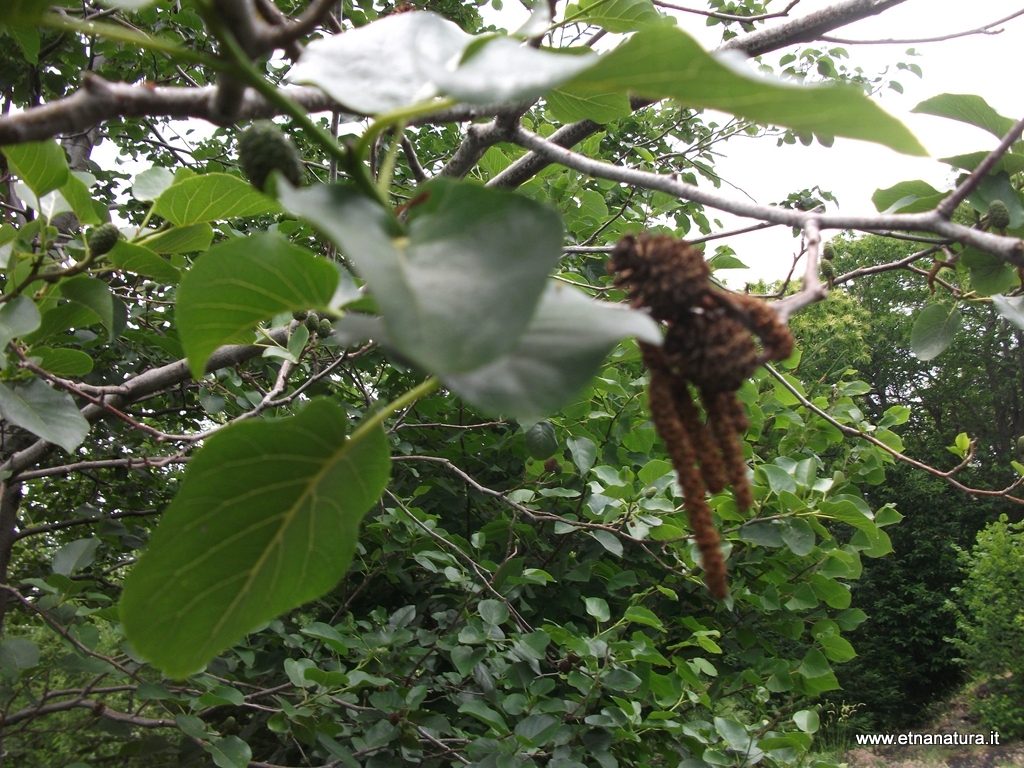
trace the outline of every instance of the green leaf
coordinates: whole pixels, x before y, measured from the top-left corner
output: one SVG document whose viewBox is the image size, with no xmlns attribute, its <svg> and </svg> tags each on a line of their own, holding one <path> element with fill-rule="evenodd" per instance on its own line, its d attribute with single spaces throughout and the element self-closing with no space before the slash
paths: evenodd
<svg viewBox="0 0 1024 768">
<path fill-rule="evenodd" d="M 1011 176 L 1024 171 L 1024 155 L 1008 152 L 1003 155 L 992 168 L 991 174 L 1006 173 Z M 986 159 L 990 153 L 982 151 L 939 159 L 942 163 L 946 163 L 956 168 L 965 170 L 972 171 Z"/>
<path fill-rule="evenodd" d="M 637 474 L 638 479 L 645 485 L 650 485 L 673 470 L 672 465 L 667 461 L 660 459 L 652 459 L 641 468 Z"/>
<path fill-rule="evenodd" d="M 825 676 L 832 673 L 831 667 L 822 652 L 812 647 L 806 654 L 801 664 L 797 669 L 798 673 L 806 678 L 815 678 Z"/>
<path fill-rule="evenodd" d="M 607 551 L 619 557 L 623 556 L 623 548 L 621 540 L 611 532 L 603 530 L 592 530 L 591 534 Z"/>
<path fill-rule="evenodd" d="M 54 139 L 39 142 L 34 142 L 2 147 L 4 152 L 14 173 L 40 198 L 50 192 L 63 186 L 69 178 L 69 169 L 64 151 Z"/>
<path fill-rule="evenodd" d="M 476 407 L 486 412 L 521 418 L 541 416 L 555 411 L 566 404 L 597 372 L 600 365 L 618 342 L 625 336 L 634 336 L 653 344 L 661 344 L 661 332 L 648 315 L 614 304 L 592 300 L 577 289 L 560 284 L 551 284 L 544 294 L 536 314 L 514 348 L 508 354 L 473 372 L 442 377 L 446 386 Z"/>
<path fill-rule="evenodd" d="M 889 188 L 876 190 L 872 197 L 872 201 L 879 212 L 891 213 L 899 211 L 904 212 L 915 212 L 908 209 L 913 208 L 918 211 L 923 210 L 931 210 L 946 195 L 925 182 L 920 180 L 901 182 Z M 927 205 L 924 209 L 919 205 Z"/>
<path fill-rule="evenodd" d="M 660 23 L 665 19 L 655 8 L 651 0 L 580 0 L 579 4 L 567 6 L 564 18 L 596 25 L 614 33 L 623 33 L 638 30 L 650 25 Z"/>
<path fill-rule="evenodd" d="M 428 199 L 411 211 L 408 237 L 403 237 L 397 221 L 383 208 L 351 189 L 340 186 L 296 190 L 280 185 L 279 195 L 284 207 L 312 222 L 341 247 L 367 283 L 382 312 L 391 342 L 401 353 L 435 375 L 469 372 L 500 357 L 516 344 L 529 322 L 546 283 L 546 275 L 561 257 L 562 227 L 557 213 L 518 194 L 445 180 L 422 187 Z"/>
<path fill-rule="evenodd" d="M 7 421 L 71 452 L 83 442 L 90 429 L 89 424 L 82 415 L 69 394 L 52 389 L 37 377 L 11 386 L 0 384 L 0 413 Z"/>
<path fill-rule="evenodd" d="M 642 683 L 641 678 L 635 674 L 625 669 L 613 669 L 601 677 L 602 682 L 610 689 L 618 691 L 634 691 L 640 687 Z"/>
<path fill-rule="evenodd" d="M 215 739 L 207 748 L 212 757 L 215 764 L 221 768 L 246 768 L 252 758 L 252 752 L 248 744 L 238 737 L 234 735 Z"/>
<path fill-rule="evenodd" d="M 529 428 L 525 434 L 525 442 L 528 452 L 533 459 L 542 461 L 554 455 L 558 450 L 558 443 L 553 426 L 549 421 L 541 420 Z"/>
<path fill-rule="evenodd" d="M 108 334 L 111 341 L 115 336 L 114 300 L 108 285 L 102 280 L 84 275 L 80 275 L 61 281 L 60 286 L 61 295 L 70 301 L 87 308 L 93 312 L 99 317 L 100 321 L 108 330 Z"/>
<path fill-rule="evenodd" d="M 973 125 L 987 131 L 1000 138 L 1007 135 L 1016 121 L 998 114 L 981 96 L 960 94 L 942 94 L 921 102 L 910 111 L 944 117 Z"/>
<path fill-rule="evenodd" d="M 177 226 L 182 226 L 231 218 L 254 216 L 276 212 L 278 208 L 274 200 L 258 191 L 245 181 L 237 177 L 219 173 L 213 173 L 189 177 L 170 186 L 157 198 L 152 211 Z"/>
<path fill-rule="evenodd" d="M 677 27 L 655 26 L 639 31 L 571 82 L 570 86 L 583 85 L 610 92 L 629 93 L 650 98 L 672 98 L 689 107 L 715 109 L 765 124 L 779 125 L 803 132 L 860 139 L 880 143 L 903 153 L 922 156 L 928 153 L 904 125 L 884 111 L 857 87 L 833 85 L 809 87 L 758 76 L 742 66 L 732 66 L 730 60 L 708 54 L 692 37 Z"/>
<path fill-rule="evenodd" d="M 508 609 L 504 603 L 498 600 L 488 599 L 480 602 L 478 606 L 478 610 L 482 619 L 489 624 L 496 625 L 500 625 L 509 619 L 509 613 Z"/>
<path fill-rule="evenodd" d="M 607 622 L 610 618 L 610 610 L 607 602 L 603 598 L 591 597 L 584 597 L 586 612 L 600 622 Z"/>
<path fill-rule="evenodd" d="M 936 357 L 949 346 L 962 324 L 962 315 L 955 306 L 951 308 L 940 304 L 933 304 L 919 312 L 912 328 L 911 337 L 911 347 L 914 354 L 922 361 L 927 361 Z"/>
<path fill-rule="evenodd" d="M 52 348 L 43 346 L 33 348 L 29 354 L 30 358 L 39 358 L 39 366 L 48 372 L 61 377 L 77 377 L 86 375 L 93 369 L 94 365 L 92 358 L 86 353 L 79 350 L 64 348 Z"/>
<path fill-rule="evenodd" d="M 95 312 L 83 305 L 69 302 L 57 306 L 44 312 L 38 329 L 24 337 L 25 344 L 34 344 L 70 328 L 83 328 L 99 323 L 99 319 Z"/>
<path fill-rule="evenodd" d="M 819 716 L 815 710 L 800 710 L 793 715 L 793 721 L 801 731 L 812 734 L 818 731 L 820 723 Z"/>
<path fill-rule="evenodd" d="M 68 576 L 75 571 L 90 566 L 95 558 L 95 553 L 100 543 L 100 539 L 96 538 L 76 540 L 62 547 L 55 553 L 52 565 L 52 569 L 54 573 Z"/>
<path fill-rule="evenodd" d="M 766 464 L 757 467 L 757 471 L 764 474 L 770 488 L 774 493 L 778 494 L 784 491 L 795 494 L 797 490 L 795 481 L 791 475 L 779 466 Z"/>
<path fill-rule="evenodd" d="M 512 38 L 492 35 L 473 37 L 464 32 L 455 24 L 430 11 L 390 15 L 358 28 L 310 42 L 288 76 L 292 82 L 316 85 L 340 103 L 361 114 L 380 114 L 446 93 L 464 102 L 487 104 L 536 99 L 546 91 L 566 81 L 595 61 L 594 54 L 566 55 L 533 49 Z"/>
<path fill-rule="evenodd" d="M 848 641 L 838 636 L 820 637 L 819 642 L 822 647 L 827 658 L 838 663 L 842 663 L 850 660 L 856 657 L 856 653 L 853 647 Z"/>
<path fill-rule="evenodd" d="M 993 307 L 1007 320 L 1020 329 L 1024 331 L 1024 296 L 1010 298 L 1000 295 L 992 295 Z"/>
<path fill-rule="evenodd" d="M 137 200 L 145 202 L 152 202 L 158 199 L 162 193 L 174 183 L 174 174 L 166 168 L 155 166 L 136 176 L 132 188 L 132 194 Z"/>
<path fill-rule="evenodd" d="M 802 557 L 810 554 L 815 545 L 815 532 L 805 520 L 795 518 L 785 522 L 782 527 L 781 536 L 788 548 L 796 555 Z"/>
<path fill-rule="evenodd" d="M 181 276 L 180 270 L 148 248 L 120 239 L 107 256 L 115 266 L 121 270 L 152 278 L 173 285 L 177 284 Z"/>
<path fill-rule="evenodd" d="M 510 731 L 504 719 L 499 713 L 488 707 L 481 699 L 473 699 L 459 706 L 458 712 L 468 714 L 479 720 L 493 729 L 500 734 L 506 734 Z"/>
<path fill-rule="evenodd" d="M 209 355 L 223 344 L 239 339 L 259 322 L 284 312 L 313 308 L 325 308 L 333 295 L 339 275 L 331 263 L 272 234 L 262 233 L 246 238 L 238 238 L 215 246 L 202 256 L 181 280 L 177 295 L 177 318 L 180 337 L 194 377 L 202 377 Z"/>
<path fill-rule="evenodd" d="M 581 475 L 585 476 L 596 460 L 597 449 L 595 443 L 587 437 L 574 437 L 567 438 L 566 444 L 570 451 L 572 458 L 578 469 Z"/>
<path fill-rule="evenodd" d="M 660 631 L 664 631 L 664 624 L 658 616 L 648 609 L 642 606 L 631 606 L 625 611 L 624 620 L 652 627 Z"/>
<path fill-rule="evenodd" d="M 981 295 L 1002 294 L 1018 286 L 1020 282 L 1016 269 L 1000 260 L 995 256 L 970 248 L 965 248 L 961 256 L 961 262 L 970 269 L 971 287 Z"/>
<path fill-rule="evenodd" d="M 0 676 L 11 682 L 15 682 L 21 673 L 38 665 L 40 658 L 39 648 L 26 638 L 9 638 L 0 642 Z"/>
<path fill-rule="evenodd" d="M 209 248 L 213 238 L 213 228 L 207 223 L 200 223 L 182 227 L 175 227 L 145 239 L 137 243 L 158 254 L 192 253 L 204 251 Z"/>
<path fill-rule="evenodd" d="M 347 569 L 356 547 L 360 520 L 382 493 L 390 472 L 388 440 L 379 426 L 354 438 L 346 438 L 347 420 L 343 409 L 330 401 L 315 400 L 296 416 L 272 422 L 239 422 L 213 435 L 189 463 L 182 486 L 150 540 L 148 548 L 125 580 L 120 613 L 129 640 L 137 651 L 171 676 L 179 679 L 191 673 L 260 624 L 321 595 L 334 586 Z"/>
<path fill-rule="evenodd" d="M 27 62 L 33 66 L 38 65 L 38 55 L 40 51 L 41 42 L 38 30 L 34 26 L 23 24 L 13 24 L 7 27 L 7 33 L 15 40 L 22 52 Z"/>
<path fill-rule="evenodd" d="M 549 113 L 557 120 L 563 123 L 570 123 L 589 119 L 601 125 L 632 114 L 628 96 L 621 93 L 608 93 L 594 87 L 575 83 L 569 83 L 549 92 L 545 97 Z"/>
<path fill-rule="evenodd" d="M 501 36 L 484 43 L 478 51 L 464 56 L 459 66 L 453 70 L 444 65 L 428 62 L 426 69 L 439 92 L 465 103 L 488 104 L 535 100 L 553 88 L 565 83 L 594 64 L 598 56 L 588 51 L 574 53 L 556 53 L 525 46 L 520 41 L 513 38 Z"/>
<path fill-rule="evenodd" d="M 0 350 L 3 350 L 12 339 L 22 337 L 36 330 L 41 325 L 41 316 L 37 306 L 31 299 L 23 295 L 19 295 L 0 305 Z"/>
<path fill-rule="evenodd" d="M 98 224 L 102 222 L 98 214 L 88 186 L 78 177 L 85 174 L 70 173 L 65 183 L 59 189 L 60 193 L 67 202 L 81 224 Z"/>
<path fill-rule="evenodd" d="M 452 661 L 455 665 L 461 675 L 468 676 L 473 670 L 477 664 L 487 657 L 488 651 L 487 647 L 473 648 L 469 646 L 459 646 L 451 652 Z"/>
</svg>

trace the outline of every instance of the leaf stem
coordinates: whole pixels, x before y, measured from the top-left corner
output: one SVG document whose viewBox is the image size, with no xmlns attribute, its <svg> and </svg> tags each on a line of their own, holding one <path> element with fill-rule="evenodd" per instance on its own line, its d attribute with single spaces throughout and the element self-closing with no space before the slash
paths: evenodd
<svg viewBox="0 0 1024 768">
<path fill-rule="evenodd" d="M 351 441 L 356 441 L 383 423 L 385 419 L 394 413 L 437 389 L 441 382 L 437 377 L 431 376 L 423 382 L 388 404 L 383 408 L 364 419 L 354 431 L 350 437 Z"/>
<path fill-rule="evenodd" d="M 47 13 L 38 20 L 41 26 L 62 31 L 75 31 L 85 35 L 102 37 L 106 39 L 138 46 L 143 49 L 160 52 L 175 58 L 221 70 L 225 69 L 225 62 L 200 51 L 191 50 L 171 41 L 157 38 L 113 24 L 99 22 L 78 20 L 57 13 Z"/>
<path fill-rule="evenodd" d="M 458 101 L 450 97 L 439 99 L 434 99 L 400 108 L 381 115 L 371 124 L 356 145 L 354 150 L 356 155 L 361 161 L 367 158 L 377 136 L 384 131 L 393 126 L 406 124 L 416 118 L 425 116 L 457 105 Z"/>
</svg>

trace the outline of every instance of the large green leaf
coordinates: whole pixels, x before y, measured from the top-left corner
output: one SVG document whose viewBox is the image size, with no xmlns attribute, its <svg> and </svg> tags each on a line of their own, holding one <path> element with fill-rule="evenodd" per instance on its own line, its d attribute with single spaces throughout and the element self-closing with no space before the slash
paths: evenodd
<svg viewBox="0 0 1024 768">
<path fill-rule="evenodd" d="M 571 82 L 569 86 L 584 85 L 609 92 L 630 93 L 650 98 L 673 98 L 690 107 L 715 109 L 762 123 L 788 127 L 800 131 L 873 141 L 910 155 L 927 155 L 926 151 L 908 129 L 855 87 L 832 85 L 811 87 L 759 76 L 742 67 L 732 65 L 731 60 L 710 55 L 693 39 L 679 28 L 655 26 L 641 30 Z"/>
<path fill-rule="evenodd" d="M 577 4 L 569 5 L 565 11 L 565 18 L 600 26 L 610 32 L 619 33 L 634 31 L 653 24 L 661 23 L 666 20 L 655 8 L 651 0 L 581 0 Z"/>
<path fill-rule="evenodd" d="M 0 415 L 10 423 L 24 429 L 49 442 L 60 446 L 70 453 L 82 443 L 91 428 L 69 394 L 52 389 L 40 379 L 33 378 L 27 381 L 10 386 L 0 383 Z"/>
<path fill-rule="evenodd" d="M 1020 281 L 1016 269 L 995 257 L 972 248 L 966 248 L 961 254 L 961 263 L 970 269 L 971 286 L 974 290 L 983 295 L 1002 294 L 1019 285 Z"/>
<path fill-rule="evenodd" d="M 180 227 L 174 227 L 150 237 L 137 243 L 158 254 L 190 253 L 204 251 L 210 246 L 213 238 L 213 229 L 207 222 Z"/>
<path fill-rule="evenodd" d="M 3 151 L 14 173 L 23 180 L 38 198 L 61 187 L 68 181 L 69 169 L 64 151 L 54 139 L 40 142 L 33 142 L 3 147 Z"/>
<path fill-rule="evenodd" d="M 515 348 L 489 365 L 468 373 L 443 377 L 446 386 L 482 411 L 518 418 L 537 417 L 556 411 L 593 377 L 604 359 L 615 345 L 625 336 L 636 336 L 649 343 L 661 344 L 661 333 L 652 319 L 646 314 L 607 303 L 594 301 L 578 290 L 564 285 L 553 284 L 548 287 L 533 319 Z"/>
<path fill-rule="evenodd" d="M 213 657 L 265 621 L 321 595 L 334 586 L 348 568 L 356 546 L 360 521 L 382 492 L 390 473 L 388 442 L 383 430 L 376 426 L 355 439 L 347 438 L 347 421 L 343 407 L 326 400 L 315 400 L 296 416 L 272 422 L 253 421 L 236 424 L 212 436 L 188 464 L 181 490 L 165 513 L 144 554 L 125 580 L 119 613 L 133 648 L 170 676 L 178 679 L 198 670 Z"/>
<path fill-rule="evenodd" d="M 311 42 L 289 75 L 290 81 L 316 85 L 344 106 L 362 114 L 377 114 L 446 94 L 467 102 L 490 104 L 533 99 L 574 76 L 597 60 L 594 55 L 564 55 L 537 50 L 509 37 L 471 37 L 453 23 L 430 11 L 394 14 L 353 30 Z"/>
<path fill-rule="evenodd" d="M 52 374 L 63 377 L 73 377 L 82 376 L 90 372 L 93 368 L 93 360 L 88 354 L 79 350 L 64 348 L 53 348 L 41 346 L 31 350 L 30 357 L 38 358 L 40 367 Z"/>
<path fill-rule="evenodd" d="M 989 152 L 981 151 L 939 159 L 944 163 L 951 165 L 956 168 L 972 171 L 988 157 Z M 996 174 L 1002 172 L 1013 175 L 1024 171 L 1024 155 L 1012 153 L 1005 153 L 992 168 L 991 173 Z"/>
<path fill-rule="evenodd" d="M 878 211 L 888 213 L 899 212 L 912 212 L 924 210 L 930 210 L 936 206 L 946 194 L 941 192 L 922 180 L 900 182 L 889 188 L 876 190 L 872 197 L 872 201 Z M 922 209 L 922 205 L 928 206 Z"/>
<path fill-rule="evenodd" d="M 101 218 L 97 211 L 97 203 L 93 200 L 86 182 L 80 176 L 88 178 L 87 174 L 70 173 L 65 182 L 59 189 L 60 193 L 76 216 L 81 224 L 101 224 Z"/>
<path fill-rule="evenodd" d="M 292 212 L 309 220 L 338 244 L 367 283 L 384 316 L 391 343 L 404 355 L 435 375 L 468 372 L 492 361 L 513 347 L 529 322 L 546 283 L 546 275 L 561 257 L 562 229 L 558 213 L 515 193 L 447 181 L 428 185 L 423 191 L 429 198 L 411 211 L 408 235 L 402 237 L 398 222 L 381 207 L 349 188 L 320 186 L 303 190 L 279 189 L 280 200 Z"/>
<path fill-rule="evenodd" d="M 934 303 L 922 310 L 915 320 L 911 335 L 911 347 L 914 353 L 920 360 L 927 361 L 933 359 L 949 346 L 962 323 L 962 316 L 957 308 Z"/>
<path fill-rule="evenodd" d="M 180 337 L 193 374 L 198 378 L 202 376 L 210 354 L 223 344 L 238 340 L 258 323 L 283 312 L 315 308 L 322 309 L 328 306 L 338 281 L 338 272 L 331 263 L 272 234 L 262 233 L 246 238 L 238 238 L 215 246 L 200 258 L 181 280 L 177 295 L 177 318 Z"/>
<path fill-rule="evenodd" d="M 141 275 L 154 278 L 170 284 L 175 284 L 179 281 L 181 274 L 177 268 L 148 248 L 125 241 L 120 239 L 108 256 L 111 262 L 119 269 Z"/>
<path fill-rule="evenodd" d="M 41 325 L 41 315 L 35 303 L 29 298 L 23 295 L 19 295 L 0 305 L 0 350 L 3 350 L 12 339 L 24 336 L 34 331 Z"/>
<path fill-rule="evenodd" d="M 1000 138 L 1009 132 L 1016 121 L 1001 115 L 980 96 L 967 94 L 940 94 L 918 104 L 912 112 L 944 117 L 973 125 L 987 131 Z"/>
<path fill-rule="evenodd" d="M 590 86 L 577 83 L 569 83 L 548 93 L 546 99 L 549 110 L 556 119 L 564 123 L 569 123 L 587 119 L 603 124 L 628 115 L 632 112 L 628 96 L 621 93 L 608 93 Z"/>
<path fill-rule="evenodd" d="M 275 202 L 240 178 L 219 172 L 189 177 L 168 187 L 157 199 L 154 205 L 153 212 L 178 226 L 182 226 L 237 217 L 254 216 L 278 211 Z"/>
<path fill-rule="evenodd" d="M 80 275 L 60 282 L 61 294 L 70 301 L 85 307 L 93 311 L 107 329 L 112 340 L 115 332 L 114 303 L 109 286 L 102 280 L 84 275 Z"/>
</svg>

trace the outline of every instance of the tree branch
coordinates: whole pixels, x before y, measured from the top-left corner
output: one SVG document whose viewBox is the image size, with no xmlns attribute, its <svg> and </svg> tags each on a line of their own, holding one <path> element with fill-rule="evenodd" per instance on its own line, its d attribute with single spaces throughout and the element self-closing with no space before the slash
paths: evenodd
<svg viewBox="0 0 1024 768">
<path fill-rule="evenodd" d="M 671 176 L 621 167 L 586 157 L 559 146 L 520 127 L 516 130 L 515 142 L 548 159 L 591 176 L 663 192 L 743 217 L 804 228 L 809 220 L 816 219 L 821 229 L 847 229 L 868 230 L 887 229 L 931 232 L 996 256 L 1005 262 L 1024 267 L 1024 243 L 1017 238 L 1002 236 L 952 223 L 937 211 L 911 214 L 883 214 L 867 216 L 813 213 L 775 206 L 768 206 L 732 198 L 678 180 Z"/>
<path fill-rule="evenodd" d="M 991 35 L 1001 34 L 1004 30 L 995 30 L 991 28 L 1024 15 L 1024 8 L 1010 15 L 998 20 L 974 29 L 941 36 L 926 38 L 914 38 L 899 39 L 895 38 L 874 40 L 856 40 L 824 36 L 818 39 L 827 42 L 846 45 L 902 44 L 918 44 L 936 42 L 942 42 L 962 37 L 980 34 Z"/>
<path fill-rule="evenodd" d="M 936 212 L 949 219 L 956 209 L 976 188 L 1024 131 L 1024 119 L 1020 119 L 1012 128 L 1001 141 L 999 145 L 981 162 L 964 183 L 959 186 L 936 207 Z"/>
<path fill-rule="evenodd" d="M 190 380 L 191 374 L 186 360 L 179 360 L 173 363 L 145 371 L 112 390 L 106 401 L 113 407 L 118 408 L 149 395 Z M 206 371 L 210 372 L 240 364 L 262 354 L 263 347 L 252 345 L 227 345 L 215 351 L 207 363 Z M 0 470 L 9 470 L 15 475 L 35 465 L 53 449 L 52 444 L 40 439 L 13 455 L 0 465 Z M 111 414 L 104 407 L 90 404 L 81 410 L 84 417 L 93 423 Z M 287 343 L 287 327 L 269 330 L 270 337 L 282 344 Z"/>
</svg>

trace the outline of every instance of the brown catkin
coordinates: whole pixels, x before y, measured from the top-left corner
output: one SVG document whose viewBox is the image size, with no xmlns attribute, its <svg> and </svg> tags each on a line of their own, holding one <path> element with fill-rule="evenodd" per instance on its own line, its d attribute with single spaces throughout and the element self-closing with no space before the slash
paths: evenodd
<svg viewBox="0 0 1024 768">
<path fill-rule="evenodd" d="M 739 429 L 734 405 L 738 405 L 742 414 L 742 407 L 731 393 L 720 393 L 704 395 L 705 406 L 708 412 L 708 422 L 722 453 L 722 457 L 729 483 L 733 486 L 735 500 L 739 511 L 746 511 L 752 505 L 752 496 L 746 472 L 746 466 L 743 456 L 740 435 L 746 428 Z M 745 414 L 741 420 L 746 421 Z"/>
<path fill-rule="evenodd" d="M 665 443 L 684 495 L 684 504 L 695 541 L 701 554 L 705 575 L 705 583 L 715 599 L 724 600 L 727 594 L 727 581 L 725 564 L 721 554 L 719 537 L 705 498 L 705 489 L 701 475 L 696 466 L 696 454 L 674 406 L 673 382 L 662 366 L 650 369 L 651 375 L 648 394 L 652 419 L 659 434 Z"/>
<path fill-rule="evenodd" d="M 665 446 L 682 488 L 691 528 L 703 561 L 707 588 L 720 600 L 727 596 L 727 577 L 718 534 L 705 494 L 709 488 L 715 494 L 731 483 L 738 508 L 745 511 L 753 504 L 741 439 L 750 425 L 746 413 L 735 393 L 762 362 L 789 358 L 795 345 L 791 333 L 768 304 L 753 297 L 726 292 L 713 284 L 701 251 L 671 237 L 646 234 L 624 236 L 614 248 L 609 265 L 617 287 L 625 289 L 634 307 L 647 307 L 654 318 L 666 324 L 667 331 L 661 348 L 640 342 L 643 358 L 650 372 L 649 397 L 652 421 Z M 702 421 L 689 386 L 697 388 L 707 418 Z M 760 340 L 761 353 L 754 337 Z"/>
<path fill-rule="evenodd" d="M 675 378 L 672 383 L 672 390 L 675 408 L 684 428 L 690 437 L 698 458 L 704 483 L 713 494 L 723 490 L 729 481 L 722 456 L 707 425 L 700 421 L 698 410 L 690 395 L 689 386 L 684 379 Z"/>
</svg>

